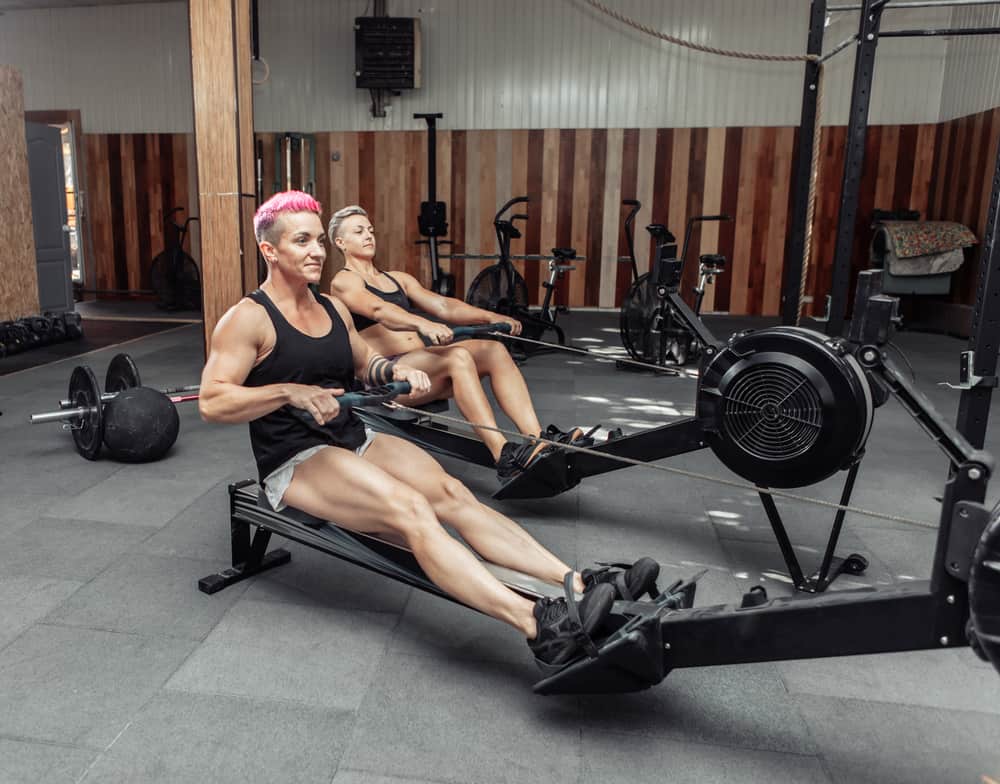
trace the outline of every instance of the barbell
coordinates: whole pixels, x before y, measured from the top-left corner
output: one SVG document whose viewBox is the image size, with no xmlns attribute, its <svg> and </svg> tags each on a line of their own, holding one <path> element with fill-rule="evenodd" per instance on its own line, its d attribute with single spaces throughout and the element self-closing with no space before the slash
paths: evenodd
<svg viewBox="0 0 1000 784">
<path fill-rule="evenodd" d="M 179 418 L 174 403 L 186 399 L 197 399 L 197 395 L 182 397 L 169 397 L 161 391 L 141 386 L 137 366 L 128 354 L 119 354 L 112 359 L 106 378 L 106 393 L 101 393 L 95 374 L 88 366 L 76 366 L 71 374 L 67 399 L 60 401 L 60 411 L 30 415 L 31 424 L 61 422 L 71 431 L 76 451 L 87 460 L 97 460 L 103 446 L 106 446 L 115 458 L 127 462 L 147 462 L 159 459 L 171 448 L 179 432 Z"/>
</svg>

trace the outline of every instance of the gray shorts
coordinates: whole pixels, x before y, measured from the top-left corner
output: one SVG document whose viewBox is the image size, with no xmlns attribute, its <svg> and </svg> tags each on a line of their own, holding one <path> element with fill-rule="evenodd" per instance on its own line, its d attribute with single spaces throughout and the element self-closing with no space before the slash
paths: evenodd
<svg viewBox="0 0 1000 784">
<path fill-rule="evenodd" d="M 301 451 L 285 462 L 267 476 L 263 481 L 264 491 L 269 503 L 275 511 L 280 512 L 287 506 L 283 501 L 283 497 L 293 477 L 295 467 L 323 449 L 331 448 L 331 445 L 322 444 Z M 373 441 L 377 434 L 366 426 L 364 442 L 354 450 L 359 457 L 363 456 Z"/>
</svg>

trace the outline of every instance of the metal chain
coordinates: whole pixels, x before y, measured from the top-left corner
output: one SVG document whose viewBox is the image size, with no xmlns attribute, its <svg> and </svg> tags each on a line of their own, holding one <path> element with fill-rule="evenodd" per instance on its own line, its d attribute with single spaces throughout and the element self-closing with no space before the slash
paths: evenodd
<svg viewBox="0 0 1000 784">
<path fill-rule="evenodd" d="M 543 443 L 558 449 L 588 454 L 628 465 L 639 466 L 668 473 L 715 483 L 742 490 L 757 492 L 796 501 L 879 519 L 932 529 L 937 529 L 939 525 L 929 522 L 814 498 L 782 490 L 768 488 L 693 471 L 648 462 L 600 451 L 596 449 L 558 442 L 541 436 L 535 437 L 493 426 L 473 423 L 461 418 L 427 411 L 391 401 L 382 404 L 387 407 L 412 413 L 432 421 L 463 425 L 478 430 L 493 432 L 528 442 Z"/>
<path fill-rule="evenodd" d="M 622 23 L 648 35 L 673 44 L 703 52 L 723 56 L 763 61 L 788 62 L 806 62 L 820 59 L 818 55 L 811 54 L 799 55 L 774 55 L 717 48 L 695 43 L 661 32 L 634 20 L 596 0 L 585 0 L 590 6 Z"/>
</svg>

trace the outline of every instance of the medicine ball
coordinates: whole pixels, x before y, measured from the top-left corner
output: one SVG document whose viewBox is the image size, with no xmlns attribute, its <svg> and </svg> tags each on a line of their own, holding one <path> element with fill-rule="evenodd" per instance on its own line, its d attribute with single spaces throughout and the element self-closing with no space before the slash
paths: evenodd
<svg viewBox="0 0 1000 784">
<path fill-rule="evenodd" d="M 179 416 L 175 406 L 166 395 L 155 389 L 140 386 L 122 391 L 106 404 L 104 411 L 104 442 L 112 458 L 125 462 L 150 462 L 162 458 L 175 442 L 179 432 Z"/>
<path fill-rule="evenodd" d="M 868 380 L 862 368 L 843 343 L 814 331 L 796 327 L 776 327 L 735 335 L 702 369 L 697 396 L 697 416 L 704 428 L 706 441 L 720 460 L 735 473 L 760 486 L 780 488 L 801 487 L 819 482 L 854 462 L 862 452 L 872 423 L 874 406 Z"/>
</svg>

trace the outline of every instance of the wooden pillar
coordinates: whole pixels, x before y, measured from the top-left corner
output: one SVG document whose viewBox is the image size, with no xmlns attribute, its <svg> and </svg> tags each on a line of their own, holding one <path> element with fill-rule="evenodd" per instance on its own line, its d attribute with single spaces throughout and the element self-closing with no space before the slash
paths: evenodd
<svg viewBox="0 0 1000 784">
<path fill-rule="evenodd" d="M 252 105 L 249 0 L 190 0 L 189 7 L 196 152 L 200 222 L 204 323 L 206 346 L 220 316 L 257 284 L 256 249 L 252 231 L 252 216 L 254 211 Z"/>
<path fill-rule="evenodd" d="M 0 145 L 0 211 L 3 217 L 0 221 L 0 246 L 3 250 L 3 273 L 0 277 L 0 320 L 9 320 L 39 313 L 38 284 L 29 177 L 22 76 L 19 71 L 10 66 L 0 65 L 0 137 L 4 143 Z"/>
</svg>

